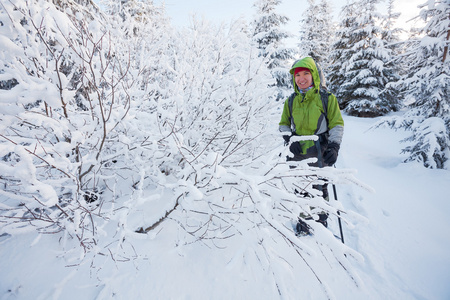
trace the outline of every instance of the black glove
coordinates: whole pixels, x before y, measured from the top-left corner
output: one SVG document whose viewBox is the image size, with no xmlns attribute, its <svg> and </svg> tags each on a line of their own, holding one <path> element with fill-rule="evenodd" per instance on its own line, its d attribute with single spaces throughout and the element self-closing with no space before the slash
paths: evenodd
<svg viewBox="0 0 450 300">
<path fill-rule="evenodd" d="M 302 155 L 302 145 L 301 147 L 300 142 L 293 142 L 290 147 L 289 149 L 292 154 L 294 154 L 294 156 L 298 156 Z"/>
<path fill-rule="evenodd" d="M 337 159 L 339 150 L 340 149 L 340 145 L 336 143 L 333 142 L 329 144 L 324 154 L 324 162 L 329 166 L 330 166 L 334 165 Z"/>
<path fill-rule="evenodd" d="M 285 141 L 284 145 L 286 146 L 289 145 L 290 138 L 292 135 L 292 134 L 290 135 L 283 135 L 283 138 Z"/>
</svg>

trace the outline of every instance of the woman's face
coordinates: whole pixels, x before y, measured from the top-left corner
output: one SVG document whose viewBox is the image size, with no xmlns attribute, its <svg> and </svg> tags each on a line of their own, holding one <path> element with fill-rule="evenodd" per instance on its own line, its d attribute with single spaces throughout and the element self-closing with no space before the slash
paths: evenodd
<svg viewBox="0 0 450 300">
<path fill-rule="evenodd" d="M 299 89 L 305 89 L 311 86 L 313 82 L 312 75 L 310 71 L 308 70 L 304 70 L 297 72 L 295 75 L 295 81 Z"/>
</svg>

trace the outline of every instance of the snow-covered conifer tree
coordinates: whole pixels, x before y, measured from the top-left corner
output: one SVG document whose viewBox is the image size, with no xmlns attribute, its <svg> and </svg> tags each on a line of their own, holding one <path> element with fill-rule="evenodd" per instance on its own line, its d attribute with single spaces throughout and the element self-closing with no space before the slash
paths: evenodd
<svg viewBox="0 0 450 300">
<path fill-rule="evenodd" d="M 395 26 L 397 19 L 400 17 L 401 13 L 395 12 L 394 7 L 395 0 L 389 0 L 388 2 L 387 11 L 386 15 L 383 16 L 382 21 L 382 39 L 387 43 L 387 47 L 394 50 L 399 48 L 395 46 L 397 42 L 398 44 L 401 40 L 399 36 L 404 30 Z M 397 53 L 398 54 L 398 49 Z"/>
<path fill-rule="evenodd" d="M 288 72 L 289 64 L 294 57 L 294 50 L 285 46 L 284 40 L 291 35 L 281 28 L 289 21 L 287 16 L 280 14 L 276 12 L 277 7 L 281 2 L 281 0 L 257 0 L 254 4 L 256 11 L 256 17 L 252 24 L 253 28 L 253 38 L 259 51 L 261 56 L 265 57 L 269 68 L 275 81 L 273 85 L 277 87 L 277 94 L 275 97 L 277 100 L 284 99 L 291 90 L 292 86 L 292 78 Z"/>
<path fill-rule="evenodd" d="M 346 79 L 345 74 L 345 70 L 349 63 L 354 52 L 351 46 L 355 43 L 355 37 L 351 34 L 356 28 L 356 24 L 357 10 L 355 2 L 352 2 L 342 7 L 339 18 L 341 20 L 338 25 L 336 33 L 336 39 L 332 46 L 332 50 L 330 54 L 331 66 L 330 64 L 328 75 L 330 88 L 336 96 L 339 102 L 342 103 L 342 100 L 340 100 L 343 96 L 345 91 L 342 86 Z"/>
<path fill-rule="evenodd" d="M 394 11 L 394 0 L 388 0 L 387 14 L 382 17 L 381 28 L 381 38 L 384 44 L 384 47 L 388 57 L 385 61 L 385 65 L 384 69 L 387 82 L 380 98 L 384 98 L 393 111 L 398 111 L 403 105 L 404 94 L 398 84 L 402 70 L 403 62 L 399 56 L 402 51 L 403 42 L 401 40 L 399 35 L 405 30 L 395 27 L 396 21 L 401 14 Z"/>
<path fill-rule="evenodd" d="M 409 41 L 409 45 L 402 57 L 410 67 L 407 71 L 405 77 L 400 84 L 406 91 L 406 101 L 411 109 L 403 117 L 392 120 L 394 127 L 405 127 L 412 130 L 413 134 L 407 140 L 413 144 L 403 150 L 410 154 L 408 161 L 421 161 L 426 167 L 435 168 L 449 168 L 448 162 L 450 157 L 450 57 L 449 53 L 450 35 L 450 3 L 445 0 L 431 0 L 421 6 L 420 16 L 426 24 L 418 31 L 419 35 Z"/>
<path fill-rule="evenodd" d="M 337 95 L 341 106 L 351 115 L 366 117 L 380 116 L 398 108 L 398 99 L 391 93 L 385 93 L 386 84 L 391 83 L 396 79 L 393 69 L 391 52 L 385 48 L 385 44 L 381 37 L 382 31 L 378 23 L 381 17 L 376 11 L 377 0 L 361 0 L 352 7 L 344 8 L 344 12 L 349 13 L 348 17 L 344 18 L 344 29 L 338 39 L 340 39 L 335 45 L 336 50 L 334 55 L 333 70 L 338 74 L 333 74 L 333 86 L 337 87 Z"/>
<path fill-rule="evenodd" d="M 332 8 L 327 0 L 322 0 L 316 4 L 315 0 L 308 0 L 309 5 L 304 14 L 304 16 L 301 20 L 300 41 L 298 44 L 299 53 L 303 56 L 310 56 L 320 65 L 323 70 L 325 75 L 327 74 L 330 63 L 330 57 L 331 47 L 335 34 L 335 27 L 332 16 Z"/>
</svg>

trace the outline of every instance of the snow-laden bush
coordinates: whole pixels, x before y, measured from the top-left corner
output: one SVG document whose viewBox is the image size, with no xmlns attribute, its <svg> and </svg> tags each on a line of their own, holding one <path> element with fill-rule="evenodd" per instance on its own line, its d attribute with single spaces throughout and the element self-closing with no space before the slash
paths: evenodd
<svg viewBox="0 0 450 300">
<path fill-rule="evenodd" d="M 267 127 L 261 115 L 269 111 L 267 83 L 269 76 L 262 60 L 254 60 L 256 53 L 251 47 L 241 20 L 227 29 L 211 27 L 208 23 L 194 21 L 192 28 L 172 39 L 157 40 L 164 35 L 152 28 L 140 31 L 148 38 L 153 32 L 153 43 L 124 34 L 112 25 L 105 26 L 81 6 L 57 7 L 50 3 L 36 0 L 19 4 L 7 2 L 1 12 L 2 38 L 5 46 L 2 52 L 2 130 L 1 137 L 2 177 L 2 232 L 12 234 L 18 230 L 36 229 L 41 232 L 51 233 L 64 231 L 67 237 L 76 237 L 86 251 L 97 244 L 99 221 L 115 219 L 128 230 L 139 229 L 125 227 L 122 213 L 145 201 L 144 189 L 163 196 L 170 189 L 170 197 L 162 207 L 152 206 L 151 212 L 157 220 L 175 207 L 177 199 L 189 193 L 195 194 L 199 187 L 208 187 L 212 175 L 203 170 L 225 160 L 235 163 L 241 159 L 232 156 L 252 149 L 248 144 Z M 148 57 L 147 62 L 131 67 L 138 57 Z M 130 50 L 139 50 L 141 55 L 130 55 Z M 151 217 L 139 226 L 154 222 Z"/>
<path fill-rule="evenodd" d="M 116 59 L 112 34 L 100 29 L 103 25 L 81 7 L 72 4 L 69 15 L 46 1 L 35 0 L 16 3 L 7 1 L 0 12 L 2 48 L 1 57 L 1 81 L 16 83 L 0 91 L 2 110 L 0 153 L 2 195 L 6 200 L 2 201 L 2 209 L 3 231 L 8 233 L 35 228 L 43 232 L 57 232 L 63 230 L 71 236 L 76 237 L 85 248 L 89 248 L 96 233 L 94 215 L 100 215 L 98 203 L 103 201 L 100 195 L 109 187 L 103 170 L 116 163 L 124 149 L 118 141 L 118 130 L 131 105 L 128 82 L 129 66 Z"/>
<path fill-rule="evenodd" d="M 106 25 L 74 4 L 67 14 L 45 1 L 23 2 L 19 7 L 7 1 L 0 15 L 2 40 L 6 50 L 1 52 L 2 113 L 0 142 L 1 182 L 0 234 L 16 234 L 22 231 L 36 230 L 42 233 L 60 233 L 61 244 L 73 264 L 87 255 L 111 257 L 115 261 L 126 261 L 136 257 L 133 241 L 157 235 L 163 227 L 176 227 L 178 231 L 171 237 L 181 244 L 200 242 L 213 247 L 225 247 L 230 239 L 249 241 L 255 252 L 265 254 L 269 262 L 278 255 L 277 243 L 287 244 L 293 255 L 299 255 L 313 272 L 311 250 L 294 235 L 293 227 L 300 213 L 316 217 L 321 212 L 340 217 L 351 226 L 351 219 L 338 201 L 326 202 L 313 185 L 326 183 L 351 183 L 355 181 L 351 172 L 330 168 L 319 169 L 307 166 L 311 161 L 286 163 L 287 150 L 277 130 L 280 112 L 270 97 L 275 92 L 268 87 L 271 77 L 266 62 L 251 45 L 244 22 L 239 20 L 227 26 L 215 26 L 206 21 L 193 19 L 191 26 L 175 33 L 166 27 L 139 27 L 135 18 L 124 17 L 121 21 L 110 16 L 103 16 Z M 329 245 L 340 266 L 357 282 L 344 256 L 360 257 L 350 249 L 342 246 L 332 233 L 314 221 L 308 221 L 321 244 Z M 146 38 L 138 38 L 119 30 L 124 27 L 138 29 Z"/>
</svg>

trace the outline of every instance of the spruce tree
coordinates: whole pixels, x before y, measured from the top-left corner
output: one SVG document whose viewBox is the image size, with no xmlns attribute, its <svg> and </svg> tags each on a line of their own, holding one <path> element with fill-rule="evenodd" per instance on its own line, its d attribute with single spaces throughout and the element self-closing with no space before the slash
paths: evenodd
<svg viewBox="0 0 450 300">
<path fill-rule="evenodd" d="M 345 70 L 349 63 L 351 58 L 354 53 L 352 46 L 355 42 L 355 37 L 351 33 L 356 30 L 356 25 L 357 11 L 356 4 L 353 2 L 342 7 L 339 18 L 341 20 L 336 31 L 335 41 L 332 46 L 332 50 L 330 54 L 331 65 L 330 65 L 328 74 L 329 78 L 329 87 L 335 94 L 339 102 L 341 107 L 345 106 L 342 100 L 346 91 L 342 88 L 345 81 Z"/>
<path fill-rule="evenodd" d="M 339 82 L 333 82 L 334 86 L 339 85 L 339 102 L 348 114 L 361 117 L 374 117 L 384 115 L 393 110 L 397 110 L 398 102 L 393 93 L 386 93 L 385 88 L 387 84 L 396 80 L 392 64 L 392 54 L 385 46 L 382 36 L 382 29 L 378 24 L 382 16 L 376 10 L 377 0 L 360 0 L 347 11 L 351 13 L 347 18 L 343 32 L 343 40 L 336 42 L 336 52 L 341 51 L 344 55 L 335 54 L 334 70 L 338 69 Z"/>
<path fill-rule="evenodd" d="M 396 121 L 395 126 L 409 128 L 414 132 L 407 140 L 414 144 L 403 150 L 411 155 L 406 161 L 421 161 L 426 167 L 435 168 L 449 168 L 448 161 L 450 157 L 450 60 L 449 49 L 450 31 L 449 27 L 450 19 L 450 4 L 448 0 L 431 0 L 421 6 L 420 16 L 426 24 L 418 32 L 417 38 L 409 41 L 410 45 L 408 50 L 403 56 L 410 67 L 407 71 L 407 74 L 401 83 L 402 87 L 407 90 L 406 102 L 410 104 L 410 109 L 401 121 Z"/>
<path fill-rule="evenodd" d="M 286 47 L 283 40 L 291 36 L 285 31 L 281 27 L 285 25 L 289 20 L 286 16 L 276 12 L 276 8 L 281 2 L 281 0 L 258 0 L 253 4 L 257 11 L 256 18 L 253 22 L 253 38 L 260 55 L 266 58 L 267 66 L 270 70 L 275 82 L 272 86 L 276 86 L 277 90 L 276 100 L 284 99 L 290 91 L 292 87 L 292 78 L 288 72 L 289 67 L 288 62 L 294 58 L 294 53 L 293 49 Z"/>
<path fill-rule="evenodd" d="M 305 17 L 300 21 L 300 40 L 298 44 L 300 56 L 311 56 L 322 68 L 326 76 L 330 63 L 330 58 L 331 47 L 335 33 L 335 27 L 332 20 L 332 9 L 327 0 L 323 0 L 316 4 L 314 0 L 308 0 L 309 6 L 305 13 Z"/>
<path fill-rule="evenodd" d="M 403 105 L 403 93 L 398 83 L 400 79 L 400 75 L 403 65 L 400 56 L 402 49 L 403 42 L 401 40 L 399 35 L 405 30 L 394 26 L 401 13 L 394 12 L 394 0 L 388 0 L 387 15 L 382 17 L 381 28 L 381 38 L 384 44 L 384 48 L 386 49 L 387 57 L 384 68 L 385 75 L 388 81 L 383 92 L 381 98 L 385 99 L 387 106 L 391 108 L 392 111 L 398 111 Z"/>
</svg>

